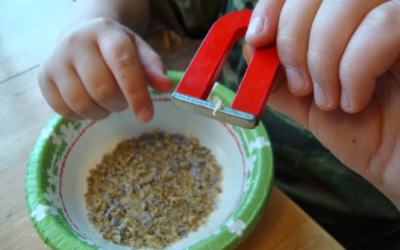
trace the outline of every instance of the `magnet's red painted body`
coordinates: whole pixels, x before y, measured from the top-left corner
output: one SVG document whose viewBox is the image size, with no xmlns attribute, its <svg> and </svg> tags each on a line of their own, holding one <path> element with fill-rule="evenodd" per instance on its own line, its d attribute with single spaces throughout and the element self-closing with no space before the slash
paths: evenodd
<svg viewBox="0 0 400 250">
<path fill-rule="evenodd" d="M 201 99 L 206 100 L 233 46 L 239 39 L 244 37 L 251 18 L 252 11 L 248 10 L 244 10 L 229 13 L 216 21 L 205 38 L 176 89 L 176 92 Z M 257 49 L 250 63 L 233 102 L 231 108 L 256 115 L 259 120 L 266 103 L 269 92 L 276 72 L 279 65 L 279 60 L 275 46 L 268 47 Z"/>
</svg>

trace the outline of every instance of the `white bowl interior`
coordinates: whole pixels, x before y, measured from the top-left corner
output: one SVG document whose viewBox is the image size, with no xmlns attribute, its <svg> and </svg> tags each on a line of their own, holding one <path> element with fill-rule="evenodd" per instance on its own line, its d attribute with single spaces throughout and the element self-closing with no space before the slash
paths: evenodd
<svg viewBox="0 0 400 250">
<path fill-rule="evenodd" d="M 87 188 L 86 180 L 89 170 L 94 167 L 100 162 L 104 153 L 111 151 L 121 140 L 130 138 L 158 129 L 168 132 L 192 135 L 200 140 L 201 144 L 210 149 L 223 169 L 222 191 L 217 208 L 210 216 L 206 225 L 202 226 L 197 232 L 191 233 L 185 238 L 166 249 L 184 249 L 208 237 L 218 230 L 227 220 L 234 210 L 241 196 L 246 179 L 245 162 L 240 143 L 234 131 L 228 126 L 216 121 L 176 109 L 167 99 L 154 99 L 155 113 L 154 119 L 148 124 L 138 123 L 129 110 L 113 115 L 106 119 L 87 126 L 84 133 L 81 127 L 81 136 L 71 148 L 69 154 L 65 160 L 65 166 L 63 171 L 61 191 L 65 214 L 69 221 L 71 227 L 78 231 L 84 237 L 98 246 L 105 249 L 131 249 L 126 247 L 119 246 L 102 239 L 101 235 L 93 229 L 87 218 L 86 213 L 84 194 Z"/>
</svg>

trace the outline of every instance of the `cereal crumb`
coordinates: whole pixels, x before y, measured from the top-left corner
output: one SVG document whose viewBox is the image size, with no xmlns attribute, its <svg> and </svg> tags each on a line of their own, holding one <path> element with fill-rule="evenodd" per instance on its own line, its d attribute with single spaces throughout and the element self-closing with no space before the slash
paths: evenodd
<svg viewBox="0 0 400 250">
<path fill-rule="evenodd" d="M 222 100 L 218 98 L 218 100 L 214 109 L 213 110 L 213 115 L 216 116 L 216 112 L 222 108 L 223 104 L 222 105 Z"/>
</svg>

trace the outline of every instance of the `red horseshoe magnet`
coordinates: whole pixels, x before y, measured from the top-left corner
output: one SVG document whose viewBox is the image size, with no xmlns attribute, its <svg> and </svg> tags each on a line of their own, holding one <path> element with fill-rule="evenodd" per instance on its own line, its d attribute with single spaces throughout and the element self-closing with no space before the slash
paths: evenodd
<svg viewBox="0 0 400 250">
<path fill-rule="evenodd" d="M 271 88 L 273 80 L 279 65 L 279 60 L 276 47 L 272 46 L 261 48 L 256 50 L 240 85 L 231 107 L 222 107 L 216 111 L 216 104 L 206 101 L 217 78 L 220 73 L 225 62 L 234 45 L 239 39 L 244 37 L 249 24 L 252 12 L 250 9 L 228 13 L 216 21 L 203 41 L 180 82 L 172 96 L 172 100 L 175 106 L 185 110 L 199 114 L 234 125 L 240 126 L 246 128 L 253 128 L 257 126 L 259 122 Z"/>
</svg>

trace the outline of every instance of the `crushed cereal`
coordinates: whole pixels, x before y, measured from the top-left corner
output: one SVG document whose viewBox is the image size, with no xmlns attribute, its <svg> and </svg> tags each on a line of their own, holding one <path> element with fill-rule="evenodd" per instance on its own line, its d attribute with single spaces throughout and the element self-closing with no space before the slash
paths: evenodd
<svg viewBox="0 0 400 250">
<path fill-rule="evenodd" d="M 170 134 L 165 132 L 155 131 L 156 132 L 143 134 L 139 137 L 124 141 L 118 144 L 114 151 L 105 155 L 100 164 L 90 171 L 90 175 L 87 179 L 88 187 L 85 197 L 89 220 L 104 238 L 115 243 L 131 247 L 161 249 L 197 230 L 207 219 L 211 212 L 217 207 L 218 196 L 221 191 L 221 168 L 218 164 L 209 150 L 200 144 L 197 139 L 179 134 Z"/>
</svg>

